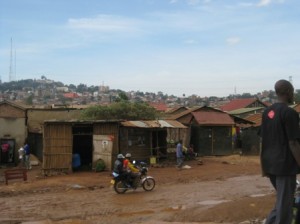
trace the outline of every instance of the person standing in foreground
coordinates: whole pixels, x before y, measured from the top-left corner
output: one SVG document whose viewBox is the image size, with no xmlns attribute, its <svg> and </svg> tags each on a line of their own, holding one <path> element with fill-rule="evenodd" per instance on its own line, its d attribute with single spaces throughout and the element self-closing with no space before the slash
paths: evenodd
<svg viewBox="0 0 300 224">
<path fill-rule="evenodd" d="M 262 138 L 261 162 L 263 175 L 267 176 L 276 191 L 276 200 L 275 205 L 266 220 L 265 224 L 291 224 L 292 220 L 292 210 L 294 199 L 294 195 L 296 184 L 296 176 L 299 172 L 299 166 L 296 161 L 293 151 L 300 151 L 299 138 L 300 140 L 299 121 L 299 114 L 287 105 L 293 103 L 294 93 L 294 89 L 291 83 L 285 80 L 280 80 L 275 83 L 275 91 L 278 98 L 278 102 L 273 104 L 265 110 L 262 116 L 262 125 L 259 133 Z"/>
<path fill-rule="evenodd" d="M 24 157 L 24 162 L 27 170 L 31 169 L 30 156 L 31 152 L 30 154 L 30 148 L 27 142 L 26 141 L 23 148 L 24 150 L 24 155 L 23 159 Z"/>
<path fill-rule="evenodd" d="M 181 168 L 183 164 L 183 151 L 182 140 L 179 140 L 178 144 L 177 142 L 176 150 L 177 164 L 177 168 L 180 169 L 181 169 Z"/>
</svg>

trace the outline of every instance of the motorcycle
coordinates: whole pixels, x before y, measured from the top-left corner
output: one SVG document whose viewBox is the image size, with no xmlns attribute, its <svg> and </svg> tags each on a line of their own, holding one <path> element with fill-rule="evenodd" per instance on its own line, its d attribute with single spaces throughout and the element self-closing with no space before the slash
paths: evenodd
<svg viewBox="0 0 300 224">
<path fill-rule="evenodd" d="M 127 178 L 118 174 L 113 172 L 112 174 L 113 178 L 111 182 L 116 193 L 121 194 L 122 194 L 129 190 L 134 190 L 139 187 L 141 187 L 146 191 L 151 191 L 155 188 L 155 184 L 156 184 L 155 180 L 152 176 L 148 176 L 147 174 L 148 170 L 147 164 L 145 162 L 141 162 L 137 165 L 136 166 L 135 161 L 133 161 L 133 163 L 137 169 L 139 169 L 140 172 L 133 182 L 132 185 L 129 184 Z"/>
</svg>

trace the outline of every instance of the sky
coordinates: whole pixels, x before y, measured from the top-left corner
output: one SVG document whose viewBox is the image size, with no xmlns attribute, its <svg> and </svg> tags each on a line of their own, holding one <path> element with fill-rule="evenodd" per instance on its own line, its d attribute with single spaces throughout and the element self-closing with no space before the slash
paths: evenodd
<svg viewBox="0 0 300 224">
<path fill-rule="evenodd" d="M 74 85 L 85 84 L 89 86 L 105 85 L 113 89 L 120 89 L 126 91 L 158 92 L 178 96 L 195 94 L 201 97 L 210 96 L 224 96 L 247 93 L 255 94 L 264 90 L 273 90 L 274 83 L 280 79 L 292 80 L 295 89 L 300 89 L 300 0 L 295 0 L 0 0 L 0 75 L 3 83 L 12 80 L 38 79 L 42 76 L 52 80 Z"/>
</svg>

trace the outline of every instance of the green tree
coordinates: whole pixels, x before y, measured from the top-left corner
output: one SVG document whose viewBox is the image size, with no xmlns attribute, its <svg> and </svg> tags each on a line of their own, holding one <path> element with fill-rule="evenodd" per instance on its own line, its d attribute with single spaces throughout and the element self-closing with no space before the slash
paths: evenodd
<svg viewBox="0 0 300 224">
<path fill-rule="evenodd" d="M 32 94 L 28 96 L 25 100 L 25 104 L 29 105 L 33 105 L 33 95 Z"/>
<path fill-rule="evenodd" d="M 115 102 L 117 102 L 128 101 L 129 99 L 125 92 L 124 93 L 123 91 L 119 93 L 117 99 L 116 97 Z"/>
<path fill-rule="evenodd" d="M 77 92 L 82 93 L 86 91 L 87 91 L 87 86 L 84 84 L 80 83 L 77 87 Z"/>
<path fill-rule="evenodd" d="M 121 102 L 116 102 L 108 106 L 92 106 L 82 111 L 81 118 L 81 119 L 88 120 L 151 120 L 156 119 L 159 115 L 157 111 L 152 107 L 145 103 L 132 103 L 124 101 L 119 101 Z"/>
</svg>

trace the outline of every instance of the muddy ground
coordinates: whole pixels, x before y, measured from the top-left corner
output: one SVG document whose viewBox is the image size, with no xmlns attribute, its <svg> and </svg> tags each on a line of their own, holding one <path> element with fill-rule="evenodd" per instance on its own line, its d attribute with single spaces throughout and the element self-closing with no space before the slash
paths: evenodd
<svg viewBox="0 0 300 224">
<path fill-rule="evenodd" d="M 114 192 L 110 184 L 111 177 L 108 171 L 98 173 L 94 172 L 76 172 L 69 174 L 46 177 L 41 176 L 41 167 L 37 166 L 28 172 L 28 181 L 12 180 L 6 186 L 3 177 L 4 168 L 0 169 L 0 223 L 68 223 L 83 224 L 96 223 L 107 224 L 138 223 L 142 224 L 169 223 L 261 223 L 272 207 L 274 202 L 274 192 L 268 180 L 260 175 L 259 158 L 254 156 L 238 156 L 224 157 L 208 157 L 200 158 L 204 165 L 199 165 L 198 161 L 186 161 L 184 165 L 190 165 L 190 169 L 177 170 L 171 162 L 163 167 L 151 167 L 148 174 L 154 177 L 156 181 L 156 188 L 151 192 L 146 192 L 139 188 L 134 191 L 128 191 L 123 195 L 119 195 Z"/>
</svg>

